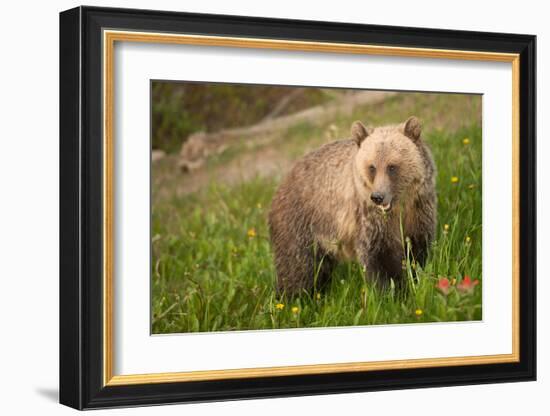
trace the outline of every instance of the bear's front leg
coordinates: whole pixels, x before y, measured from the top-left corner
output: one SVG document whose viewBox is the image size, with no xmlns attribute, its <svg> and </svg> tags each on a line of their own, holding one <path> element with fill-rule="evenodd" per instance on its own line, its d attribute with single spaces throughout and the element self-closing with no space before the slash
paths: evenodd
<svg viewBox="0 0 550 416">
<path fill-rule="evenodd" d="M 358 253 L 357 257 L 366 270 L 366 277 L 371 282 L 386 288 L 392 279 L 398 285 L 402 279 L 403 262 L 402 247 L 396 244 L 391 245 L 366 239 L 364 239 L 357 244 Z"/>
<path fill-rule="evenodd" d="M 406 233 L 410 238 L 412 255 L 417 263 L 423 267 L 427 258 L 430 245 L 435 236 L 437 219 L 437 209 L 434 192 L 431 192 L 426 195 L 419 196 L 415 203 L 415 215 L 413 219 L 408 221 L 406 228 Z"/>
</svg>

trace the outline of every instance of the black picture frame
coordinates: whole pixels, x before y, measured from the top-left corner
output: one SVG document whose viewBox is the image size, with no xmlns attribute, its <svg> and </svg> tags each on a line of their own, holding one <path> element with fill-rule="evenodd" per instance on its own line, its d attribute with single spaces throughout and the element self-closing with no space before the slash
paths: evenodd
<svg viewBox="0 0 550 416">
<path fill-rule="evenodd" d="M 60 13 L 60 403 L 78 409 L 270 397 L 307 395 L 536 380 L 536 170 L 535 117 L 536 37 L 531 35 L 506 34 L 306 21 L 92 7 L 79 7 Z M 103 259 L 102 128 L 102 32 L 105 28 L 257 38 L 395 46 L 436 49 L 515 53 L 520 56 L 520 204 L 520 317 L 520 361 L 511 363 L 287 376 L 115 386 L 103 386 L 103 334 L 102 263 Z"/>
</svg>

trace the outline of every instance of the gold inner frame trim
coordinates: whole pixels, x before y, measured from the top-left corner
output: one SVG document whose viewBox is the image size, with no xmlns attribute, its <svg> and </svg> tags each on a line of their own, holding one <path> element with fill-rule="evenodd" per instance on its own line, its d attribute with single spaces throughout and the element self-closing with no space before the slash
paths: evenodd
<svg viewBox="0 0 550 416">
<path fill-rule="evenodd" d="M 387 46 L 250 38 L 157 33 L 126 31 L 103 30 L 103 43 L 104 167 L 103 177 L 104 208 L 103 323 L 103 384 L 107 386 L 247 378 L 386 370 L 519 362 L 519 357 L 519 227 L 519 84 L 520 74 L 519 54 Z M 114 238 L 113 229 L 114 207 L 114 155 L 114 42 L 130 42 L 246 48 L 298 51 L 426 58 L 468 60 L 511 63 L 512 67 L 512 200 L 512 353 L 508 354 L 362 362 L 288 366 L 145 374 L 113 375 L 113 292 Z"/>
</svg>

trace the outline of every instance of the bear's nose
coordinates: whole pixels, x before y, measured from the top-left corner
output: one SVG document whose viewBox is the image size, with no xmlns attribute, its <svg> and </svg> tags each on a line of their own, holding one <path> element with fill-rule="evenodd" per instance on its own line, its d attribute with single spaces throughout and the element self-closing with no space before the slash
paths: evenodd
<svg viewBox="0 0 550 416">
<path fill-rule="evenodd" d="M 370 197 L 371 199 L 376 205 L 381 205 L 384 200 L 384 195 L 381 193 L 377 192 L 373 192 Z"/>
</svg>

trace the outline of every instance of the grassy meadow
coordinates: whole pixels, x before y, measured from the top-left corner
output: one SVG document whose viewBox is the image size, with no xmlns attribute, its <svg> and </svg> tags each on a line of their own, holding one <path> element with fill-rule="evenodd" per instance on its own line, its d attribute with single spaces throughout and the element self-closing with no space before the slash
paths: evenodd
<svg viewBox="0 0 550 416">
<path fill-rule="evenodd" d="M 192 192 L 177 192 L 182 182 L 194 180 L 178 172 L 172 174 L 173 160 L 169 157 L 153 165 L 152 246 L 152 332 L 156 334 L 240 330 L 480 320 L 482 316 L 482 263 L 481 158 L 482 146 L 481 97 L 449 94 L 397 94 L 378 104 L 358 107 L 350 114 L 343 114 L 324 124 L 300 123 L 282 132 L 276 140 L 256 146 L 235 146 L 210 159 L 206 168 L 211 174 L 203 186 Z M 293 299 L 277 296 L 274 287 L 276 277 L 270 247 L 267 219 L 271 199 L 279 181 L 293 161 L 315 147 L 332 140 L 331 135 L 346 137 L 352 120 L 360 119 L 373 126 L 404 121 L 409 115 L 416 115 L 424 122 L 423 138 L 431 147 L 437 165 L 438 219 L 437 236 L 424 269 L 407 261 L 403 273 L 408 282 L 406 292 L 397 291 L 391 284 L 385 291 L 369 285 L 360 266 L 355 263 L 340 264 L 334 273 L 329 286 L 321 292 L 305 293 Z M 247 170 L 247 163 L 269 162 L 282 167 L 268 174 L 243 175 L 241 180 L 228 180 L 223 168 L 232 162 Z"/>
</svg>

